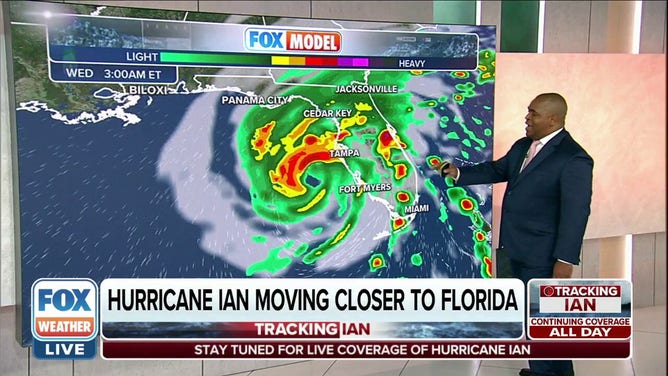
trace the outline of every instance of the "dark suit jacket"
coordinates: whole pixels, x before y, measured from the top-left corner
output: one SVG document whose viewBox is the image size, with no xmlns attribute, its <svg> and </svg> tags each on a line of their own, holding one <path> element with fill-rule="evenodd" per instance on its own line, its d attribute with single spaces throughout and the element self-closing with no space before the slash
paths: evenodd
<svg viewBox="0 0 668 376">
<path fill-rule="evenodd" d="M 457 185 L 487 184 L 508 181 L 502 205 L 501 225 L 499 235 L 499 248 L 504 250 L 511 259 L 522 262 L 528 266 L 552 266 L 557 258 L 576 265 L 579 263 L 581 246 L 590 210 L 592 187 L 593 160 L 587 153 L 570 135 L 567 131 L 563 130 L 549 141 L 521 173 L 519 171 L 532 140 L 527 137 L 517 140 L 505 156 L 496 161 L 459 168 L 460 174 Z"/>
</svg>

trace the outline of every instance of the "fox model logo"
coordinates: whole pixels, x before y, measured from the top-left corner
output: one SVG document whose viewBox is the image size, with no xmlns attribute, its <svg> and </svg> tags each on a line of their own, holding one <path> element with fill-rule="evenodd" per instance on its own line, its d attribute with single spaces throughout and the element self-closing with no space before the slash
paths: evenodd
<svg viewBox="0 0 668 376">
<path fill-rule="evenodd" d="M 279 52 L 299 51 L 326 52 L 337 52 L 341 50 L 341 34 L 337 32 L 323 31 L 289 30 L 261 29 L 257 28 L 247 28 L 244 35 L 245 46 L 247 50 L 256 51 Z"/>
</svg>

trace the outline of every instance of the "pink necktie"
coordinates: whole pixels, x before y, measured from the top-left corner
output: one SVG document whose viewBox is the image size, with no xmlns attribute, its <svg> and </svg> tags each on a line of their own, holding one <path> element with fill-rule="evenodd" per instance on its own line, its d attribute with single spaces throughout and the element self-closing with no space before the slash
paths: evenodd
<svg viewBox="0 0 668 376">
<path fill-rule="evenodd" d="M 534 140 L 536 141 L 533 141 L 530 147 L 521 170 L 519 171 L 522 171 L 529 164 L 531 160 L 535 157 L 538 145 L 542 143 L 538 140 Z"/>
</svg>

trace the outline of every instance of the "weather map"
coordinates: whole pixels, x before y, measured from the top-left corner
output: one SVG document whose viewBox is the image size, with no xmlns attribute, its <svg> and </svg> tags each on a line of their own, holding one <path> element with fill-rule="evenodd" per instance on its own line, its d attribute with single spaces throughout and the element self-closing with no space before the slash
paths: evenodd
<svg viewBox="0 0 668 376">
<path fill-rule="evenodd" d="M 282 18 L 58 4 L 12 3 L 10 8 L 15 104 L 23 293 L 29 302 L 31 282 L 40 277 L 90 277 L 98 282 L 107 277 L 282 278 L 478 278 L 491 276 L 491 186 L 458 187 L 429 168 L 446 159 L 463 166 L 492 158 L 495 63 L 495 28 L 490 26 L 433 25 Z"/>
</svg>

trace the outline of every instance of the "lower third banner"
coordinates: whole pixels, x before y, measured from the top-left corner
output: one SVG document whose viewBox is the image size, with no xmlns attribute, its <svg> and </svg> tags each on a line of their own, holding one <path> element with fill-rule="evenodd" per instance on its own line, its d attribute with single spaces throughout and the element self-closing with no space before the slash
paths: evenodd
<svg viewBox="0 0 668 376">
<path fill-rule="evenodd" d="M 168 340 L 104 340 L 100 349 L 104 359 L 199 359 L 224 358 L 285 359 L 289 358 L 310 359 L 335 358 L 378 359 L 405 358 L 474 358 L 478 359 L 493 358 L 540 359 L 577 359 L 628 358 L 631 354 L 631 346 L 629 341 L 500 341 L 334 341 L 288 341 L 264 340 L 242 341 Z"/>
</svg>

